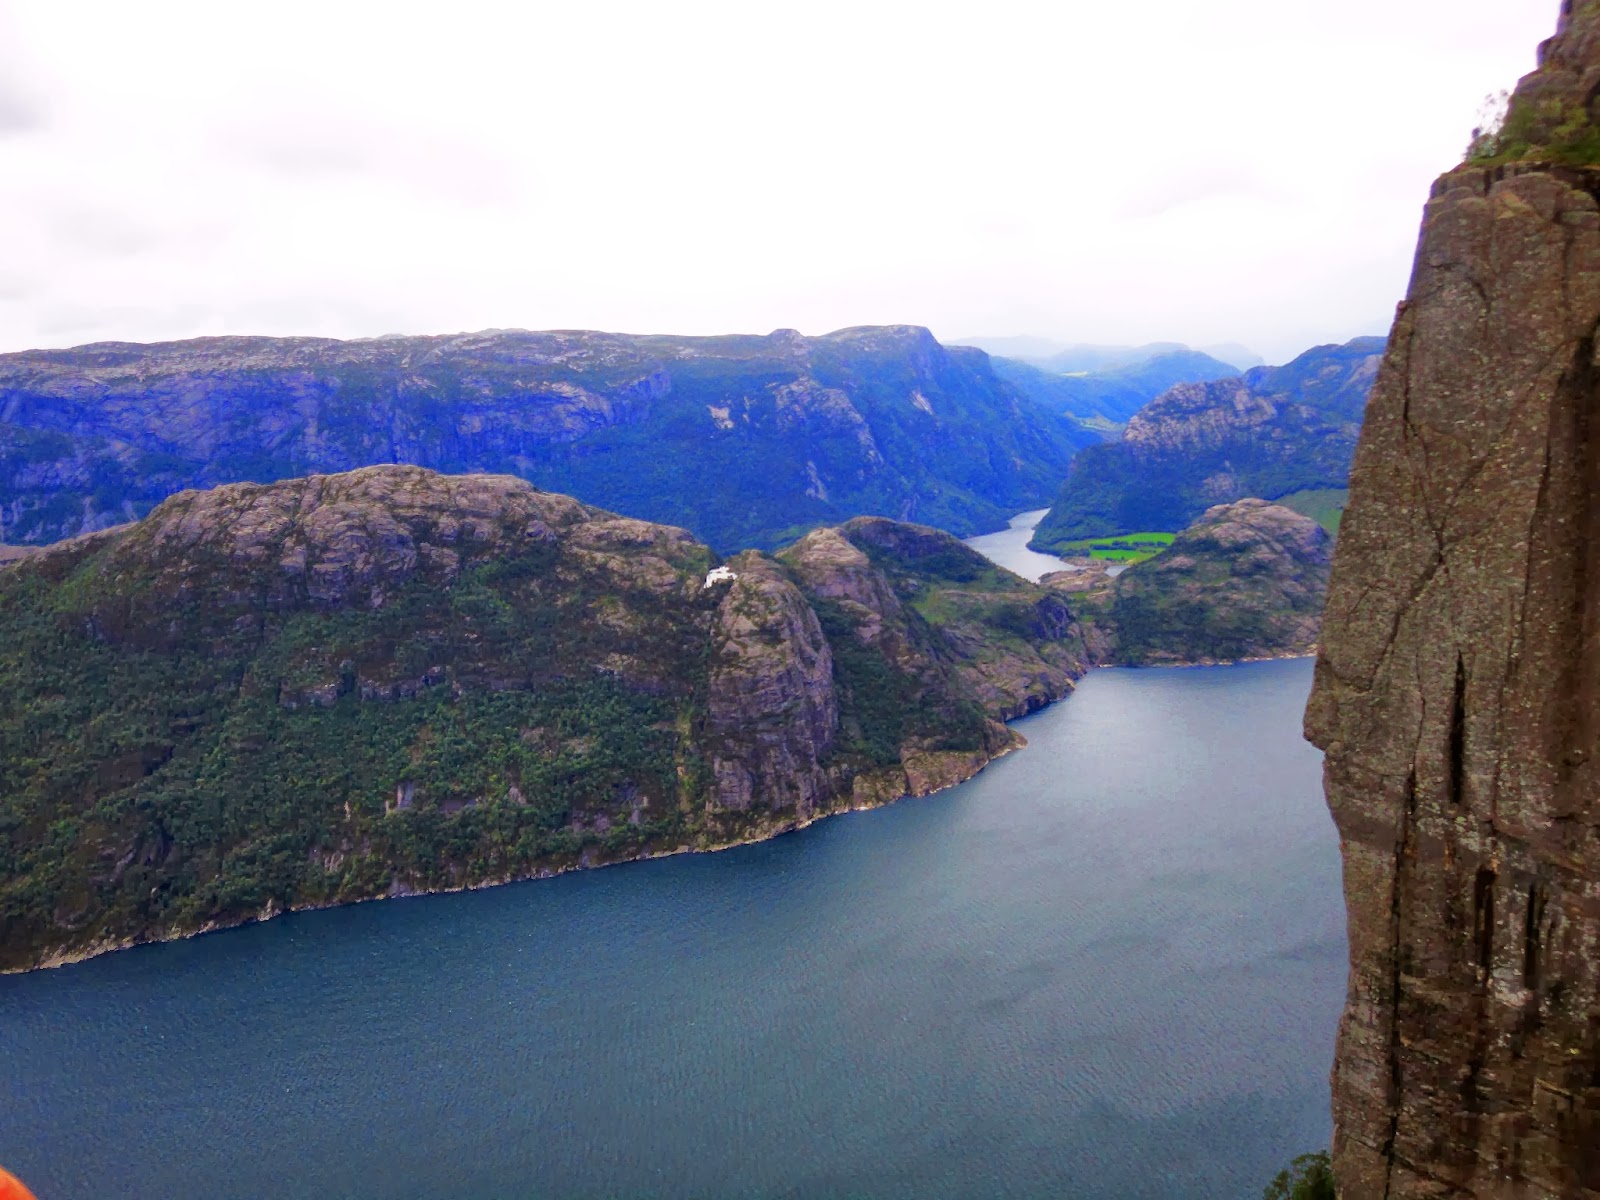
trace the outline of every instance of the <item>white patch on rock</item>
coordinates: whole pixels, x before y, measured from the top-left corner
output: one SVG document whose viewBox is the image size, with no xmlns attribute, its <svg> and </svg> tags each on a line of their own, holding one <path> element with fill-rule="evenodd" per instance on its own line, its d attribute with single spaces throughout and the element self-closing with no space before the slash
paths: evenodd
<svg viewBox="0 0 1600 1200">
<path fill-rule="evenodd" d="M 808 481 L 805 493 L 809 497 L 823 501 L 827 501 L 829 496 L 826 486 L 818 472 L 814 461 L 808 460 L 806 466 Z"/>
<path fill-rule="evenodd" d="M 730 414 L 730 407 L 709 405 L 707 409 L 716 427 L 722 430 L 731 430 L 735 425 Z"/>
<path fill-rule="evenodd" d="M 934 411 L 932 405 L 922 392 L 918 389 L 913 389 L 910 399 L 914 406 L 928 415 L 934 415 Z"/>
<path fill-rule="evenodd" d="M 726 566 L 718 566 L 710 571 L 707 575 L 702 590 L 710 588 L 714 585 L 735 580 L 737 576 L 733 570 Z"/>
<path fill-rule="evenodd" d="M 413 781 L 401 781 L 397 786 L 394 801 L 385 803 L 385 811 L 386 815 L 399 811 L 407 810 L 413 808 L 416 786 Z"/>
</svg>

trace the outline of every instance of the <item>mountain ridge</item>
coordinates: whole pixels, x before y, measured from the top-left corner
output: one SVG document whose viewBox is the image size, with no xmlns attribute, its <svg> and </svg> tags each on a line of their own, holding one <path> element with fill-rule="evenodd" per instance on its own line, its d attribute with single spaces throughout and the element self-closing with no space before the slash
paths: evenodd
<svg viewBox="0 0 1600 1200">
<path fill-rule="evenodd" d="M 1181 348 L 1152 355 L 1137 362 L 1066 375 L 1043 365 L 992 356 L 995 373 L 1052 410 L 1076 419 L 1122 426 L 1142 408 L 1177 384 L 1228 378 L 1240 373 L 1232 365 L 1197 351 Z"/>
<path fill-rule="evenodd" d="M 616 510 L 689 527 L 725 552 L 753 545 L 776 548 L 810 527 L 868 514 L 921 520 L 965 534 L 1002 526 L 1012 513 L 1046 501 L 1076 449 L 1099 438 L 1041 408 L 995 375 L 982 351 L 943 347 L 920 326 L 852 327 L 809 339 L 792 330 L 698 338 L 577 331 L 507 331 L 351 340 L 230 336 L 151 344 L 111 343 L 0 355 L 0 541 L 36 544 L 136 518 L 183 487 L 276 479 L 402 461 L 448 471 L 507 472 Z"/>
<path fill-rule="evenodd" d="M 1300 490 L 1344 487 L 1366 398 L 1384 346 L 1382 339 L 1362 338 L 1345 344 L 1314 347 L 1284 366 L 1256 368 L 1242 376 L 1173 387 L 1132 416 L 1121 440 L 1084 449 L 1074 460 L 1056 500 L 1036 530 L 1032 546 L 1047 553 L 1084 538 L 1145 531 L 1178 531 L 1213 504 L 1251 497 L 1274 500 Z"/>
<path fill-rule="evenodd" d="M 773 556 L 751 549 L 724 561 L 685 530 L 609 513 L 510 476 L 450 476 L 398 464 L 338 474 L 180 492 L 139 522 L 85 535 L 0 563 L 0 970 L 26 970 L 144 941 L 222 928 L 296 909 L 466 887 L 758 840 L 834 813 L 929 793 L 965 779 L 1022 741 L 1004 722 L 1059 699 L 1094 664 L 1176 660 L 1221 628 L 1212 618 L 1249 593 L 1260 619 L 1232 620 L 1228 653 L 1301 653 L 1292 595 L 1268 596 L 1290 563 L 1283 540 L 1218 535 L 1268 507 L 1251 501 L 1180 544 L 1187 561 L 1142 563 L 1114 581 L 1108 601 L 1081 594 L 1105 581 L 1091 570 L 1030 584 L 939 529 L 869 516 L 812 531 Z M 1195 619 L 1161 646 L 1125 620 L 1117 600 L 1136 595 L 1178 605 Z M 1321 531 L 1295 514 L 1271 509 L 1276 530 L 1310 526 L 1313 547 Z"/>
</svg>

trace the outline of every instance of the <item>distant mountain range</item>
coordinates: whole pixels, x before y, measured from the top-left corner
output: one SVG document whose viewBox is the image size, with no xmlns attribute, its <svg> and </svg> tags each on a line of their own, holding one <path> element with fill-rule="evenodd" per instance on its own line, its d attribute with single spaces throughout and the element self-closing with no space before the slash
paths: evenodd
<svg viewBox="0 0 1600 1200">
<path fill-rule="evenodd" d="M 411 463 L 447 472 L 503 472 L 632 516 L 685 527 L 720 551 L 781 545 L 811 528 L 867 514 L 914 520 L 964 535 L 1002 527 L 1013 513 L 1049 502 L 1076 450 L 1101 439 L 1057 404 L 998 375 L 982 350 L 942 346 L 922 327 L 855 327 L 812 339 L 786 329 L 765 336 L 675 337 L 576 331 L 497 331 L 449 336 L 364 339 L 221 337 L 148 345 L 118 343 L 0 355 L 0 542 L 38 544 L 136 519 L 177 490 L 237 481 L 261 482 L 385 463 Z"/>
<path fill-rule="evenodd" d="M 1342 346 L 1318 346 L 1283 367 L 1259 367 L 1240 377 L 1182 384 L 1169 390 L 1131 417 L 1122 440 L 1085 449 L 1074 461 L 1055 504 L 1039 525 L 1031 544 L 1038 550 L 1061 552 L 1080 539 L 1123 533 L 1182 530 L 1211 506 L 1249 497 L 1273 500 L 1345 486 L 1365 403 L 1386 344 L 1382 338 L 1360 338 Z"/>
<path fill-rule="evenodd" d="M 1124 425 L 1138 410 L 1179 383 L 1202 382 L 1239 375 L 1239 368 L 1209 355 L 1182 347 L 1139 360 L 1069 375 L 1022 360 L 993 357 L 994 372 L 1053 412 L 1105 429 Z"/>
<path fill-rule="evenodd" d="M 949 344 L 981 348 L 993 356 L 1023 361 L 1055 373 L 1068 374 L 1108 371 L 1134 367 L 1160 356 L 1197 351 L 1232 366 L 1235 373 L 1266 364 L 1263 358 L 1243 345 L 1230 343 L 1194 348 L 1178 342 L 1159 342 L 1135 346 L 1065 343 L 1045 338 L 1026 336 L 956 338 Z"/>
</svg>

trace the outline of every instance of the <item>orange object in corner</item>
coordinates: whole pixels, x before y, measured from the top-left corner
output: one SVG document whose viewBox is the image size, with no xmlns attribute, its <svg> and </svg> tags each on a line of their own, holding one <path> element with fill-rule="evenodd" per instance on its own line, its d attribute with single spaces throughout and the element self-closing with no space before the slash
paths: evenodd
<svg viewBox="0 0 1600 1200">
<path fill-rule="evenodd" d="M 21 1182 L 3 1168 L 0 1168 L 0 1200 L 36 1200 L 34 1194 Z"/>
</svg>

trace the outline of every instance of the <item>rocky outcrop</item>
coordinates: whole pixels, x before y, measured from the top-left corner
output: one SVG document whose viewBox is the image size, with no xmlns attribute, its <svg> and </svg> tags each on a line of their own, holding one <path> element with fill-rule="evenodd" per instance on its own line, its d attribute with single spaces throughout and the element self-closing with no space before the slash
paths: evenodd
<svg viewBox="0 0 1600 1200">
<path fill-rule="evenodd" d="M 1091 662 L 1081 627 L 1065 602 L 1048 588 L 1017 589 L 1015 577 L 940 530 L 877 518 L 858 518 L 839 528 L 815 531 L 782 555 L 811 594 L 824 603 L 832 603 L 857 640 L 903 670 L 929 674 L 934 690 L 951 690 L 975 700 L 989 717 L 1007 720 L 1035 710 L 1065 695 Z M 991 731 L 1002 745 L 1008 739 Z"/>
<path fill-rule="evenodd" d="M 836 783 L 824 767 L 833 749 L 839 716 L 834 688 L 832 652 L 815 615 L 798 588 L 777 565 L 752 552 L 732 561 L 737 577 L 727 586 L 712 629 L 714 655 L 708 681 L 706 722 L 715 783 L 706 803 L 718 810 L 748 811 L 754 804 L 793 811 L 799 820 L 807 820 L 832 799 Z"/>
<path fill-rule="evenodd" d="M 448 336 L 359 339 L 222 337 L 148 345 L 117 343 L 0 355 L 0 542 L 39 544 L 133 520 L 176 491 L 245 480 L 265 481 L 407 462 L 441 471 L 506 473 L 634 516 L 685 527 L 722 550 L 782 545 L 807 528 L 874 511 L 913 518 L 965 533 L 1002 527 L 1010 513 L 1048 500 L 1076 447 L 1097 439 L 996 377 L 982 351 L 943 347 L 923 328 L 892 326 L 842 330 L 812 339 L 784 329 L 767 336 L 643 337 L 585 331 L 496 331 Z"/>
<path fill-rule="evenodd" d="M 1384 346 L 1379 338 L 1361 338 L 1342 346 L 1319 346 L 1285 366 L 1256 368 L 1237 378 L 1178 385 L 1133 415 L 1121 441 L 1088 448 L 1076 457 L 1052 508 L 1040 522 L 1031 545 L 1047 552 L 1069 552 L 1073 541 L 1125 533 L 1182 530 L 1210 506 L 1255 496 L 1276 501 L 1300 492 L 1345 486 L 1366 399 Z"/>
<path fill-rule="evenodd" d="M 375 466 L 343 474 L 179 493 L 141 521 L 20 555 L 0 567 L 0 970 L 24 968 L 308 907 L 477 885 L 766 837 L 828 814 L 958 783 L 1019 742 L 1000 720 L 1063 695 L 1086 666 L 1065 604 L 934 529 L 872 518 L 812 534 L 780 559 L 749 551 L 725 564 L 683 530 L 617 516 L 506 476 L 444 476 L 410 466 Z"/>
<path fill-rule="evenodd" d="M 216 593 L 220 576 L 265 585 L 258 594 L 237 594 L 234 603 L 383 606 L 385 594 L 419 576 L 448 586 L 466 564 L 521 550 L 526 544 L 550 544 L 578 524 L 620 524 L 566 497 L 544 493 L 506 476 L 447 477 L 416 468 L 371 468 L 334 476 L 315 476 L 275 485 L 239 484 L 177 494 L 117 542 L 109 557 L 114 570 L 157 564 L 160 604 L 182 603 L 193 592 Z M 660 531 L 685 548 L 692 541 L 683 531 Z M 583 542 L 598 541 L 593 529 L 584 531 Z"/>
<path fill-rule="evenodd" d="M 1305 655 L 1315 651 L 1332 550 L 1332 539 L 1317 523 L 1292 510 L 1254 498 L 1212 508 L 1176 538 L 1168 550 L 1109 579 L 1099 570 L 1046 575 L 1045 585 L 1068 595 L 1075 612 L 1090 626 L 1090 650 L 1097 662 L 1126 665 L 1186 665 Z"/>
<path fill-rule="evenodd" d="M 1600 442 L 1594 422 L 1600 410 L 1600 162 L 1584 164 L 1525 143 L 1516 161 L 1462 167 L 1439 180 L 1428 203 L 1410 293 L 1398 316 L 1365 422 L 1335 562 L 1307 734 L 1326 751 L 1327 794 L 1344 847 L 1351 952 L 1350 988 L 1334 1067 L 1335 1167 L 1342 1197 L 1600 1197 L 1600 678 Z M 1520 86 L 1512 114 L 1555 111 L 1592 126 L 1600 57 L 1600 4 L 1568 1 L 1538 73 Z M 1564 147 L 1581 144 L 1582 129 L 1566 129 Z"/>
</svg>

